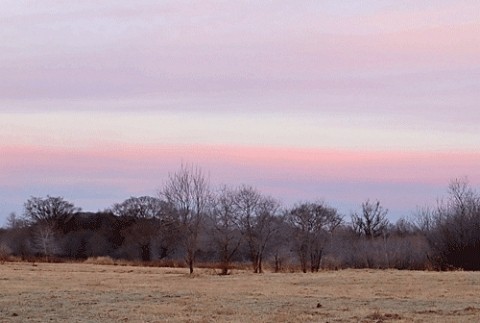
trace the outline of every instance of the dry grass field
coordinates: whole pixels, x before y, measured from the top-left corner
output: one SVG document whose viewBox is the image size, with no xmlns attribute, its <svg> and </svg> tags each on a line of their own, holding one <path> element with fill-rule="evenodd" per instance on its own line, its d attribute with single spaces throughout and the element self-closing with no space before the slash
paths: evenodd
<svg viewBox="0 0 480 323">
<path fill-rule="evenodd" d="M 0 322 L 210 322 L 480 322 L 480 272 L 426 272 L 383 270 L 351 270 L 327 271 L 314 274 L 289 273 L 256 275 L 248 272 L 235 271 L 230 276 L 219 276 L 211 269 L 197 269 L 196 275 L 188 276 L 187 269 L 79 264 L 52 264 L 6 263 L 0 266 Z"/>
</svg>

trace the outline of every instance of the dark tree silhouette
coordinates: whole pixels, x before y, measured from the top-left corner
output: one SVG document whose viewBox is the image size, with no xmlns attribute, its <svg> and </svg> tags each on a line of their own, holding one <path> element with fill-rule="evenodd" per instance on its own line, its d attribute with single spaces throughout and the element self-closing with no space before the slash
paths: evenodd
<svg viewBox="0 0 480 323">
<path fill-rule="evenodd" d="M 74 206 L 74 204 L 63 199 L 63 197 L 55 197 L 47 196 L 46 198 L 36 197 L 32 197 L 25 203 L 24 208 L 25 208 L 24 215 L 26 221 L 31 224 L 37 224 L 46 225 L 54 228 L 58 228 L 70 220 L 76 213 L 80 212 L 81 209 Z"/>
<path fill-rule="evenodd" d="M 450 197 L 445 201 L 441 201 L 435 210 L 424 213 L 427 221 L 433 222 L 426 233 L 434 252 L 430 259 L 442 269 L 455 268 L 462 268 L 466 270 L 480 270 L 480 195 L 470 187 L 467 180 L 455 180 L 450 183 L 448 192 Z"/>
<path fill-rule="evenodd" d="M 25 219 L 33 228 L 32 242 L 34 249 L 44 255 L 47 262 L 51 256 L 59 251 L 58 236 L 59 232 L 65 228 L 65 224 L 73 218 L 75 214 L 79 212 L 80 208 L 75 207 L 73 203 L 68 202 L 61 197 L 55 197 L 47 196 L 46 198 L 32 197 L 25 203 L 25 208 L 24 215 Z"/>
<path fill-rule="evenodd" d="M 364 235 L 366 238 L 371 239 L 382 235 L 385 231 L 389 225 L 389 221 L 387 217 L 388 210 L 383 208 L 378 200 L 376 202 L 372 203 L 368 200 L 362 204 L 362 211 L 359 215 L 358 213 L 353 213 L 351 217 L 353 229 L 360 235 Z"/>
<path fill-rule="evenodd" d="M 121 203 L 115 204 L 112 208 L 112 213 L 120 218 L 123 223 L 123 228 L 122 233 L 128 243 L 132 243 L 138 245 L 142 261 L 150 261 L 152 253 L 152 243 L 160 235 L 164 238 L 172 232 L 176 223 L 175 214 L 171 209 L 167 202 L 163 201 L 158 198 L 147 196 L 132 197 Z M 168 250 L 160 252 L 168 254 Z"/>
</svg>

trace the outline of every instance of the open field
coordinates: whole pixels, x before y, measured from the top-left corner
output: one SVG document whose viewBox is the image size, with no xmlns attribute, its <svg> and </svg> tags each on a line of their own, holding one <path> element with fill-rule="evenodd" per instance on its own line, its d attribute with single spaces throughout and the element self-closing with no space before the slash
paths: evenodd
<svg viewBox="0 0 480 323">
<path fill-rule="evenodd" d="M 480 321 L 480 272 L 426 272 L 383 270 L 350 270 L 330 271 L 313 274 L 290 273 L 280 274 L 267 273 L 260 275 L 237 271 L 228 276 L 218 276 L 212 269 L 198 269 L 196 274 L 189 276 L 186 269 L 96 265 L 88 264 L 51 264 L 7 263 L 0 266 L 0 322 L 50 321 L 95 322 L 113 321 L 118 322 L 357 322 L 467 322 Z"/>
</svg>

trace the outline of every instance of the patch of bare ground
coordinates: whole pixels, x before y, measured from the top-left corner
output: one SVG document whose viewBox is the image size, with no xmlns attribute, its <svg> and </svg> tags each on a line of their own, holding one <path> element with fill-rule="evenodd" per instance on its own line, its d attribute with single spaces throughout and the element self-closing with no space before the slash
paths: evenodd
<svg viewBox="0 0 480 323">
<path fill-rule="evenodd" d="M 283 322 L 463 322 L 480 321 L 480 308 L 477 303 L 480 292 L 480 272 L 437 272 L 378 270 L 352 270 L 326 271 L 314 274 L 289 273 L 256 275 L 247 271 L 235 270 L 229 276 L 220 276 L 211 268 L 197 269 L 194 275 L 188 275 L 188 269 L 90 264 L 52 264 L 40 263 L 35 266 L 27 263 L 7 263 L 0 266 L 0 322 L 43 322 L 47 321 L 92 322 Z"/>
</svg>

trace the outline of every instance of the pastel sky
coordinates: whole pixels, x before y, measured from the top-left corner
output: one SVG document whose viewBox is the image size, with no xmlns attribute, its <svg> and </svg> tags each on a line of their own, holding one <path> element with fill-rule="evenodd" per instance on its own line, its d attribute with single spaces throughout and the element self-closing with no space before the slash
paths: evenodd
<svg viewBox="0 0 480 323">
<path fill-rule="evenodd" d="M 5 0 L 0 5 L 0 226 L 11 211 L 22 214 L 24 202 L 31 196 L 60 195 L 89 211 L 104 209 L 131 196 L 155 195 L 169 173 L 177 170 L 182 162 L 197 164 L 210 176 L 212 184 L 249 184 L 283 201 L 286 206 L 302 200 L 324 200 L 348 217 L 367 198 L 380 200 L 394 220 L 411 214 L 420 206 L 431 205 L 444 194 L 451 179 L 467 177 L 474 187 L 480 186 L 480 4 L 477 0 L 435 1 L 292 1 L 148 1 L 144 0 L 68 1 L 47 0 L 36 2 Z"/>
</svg>

